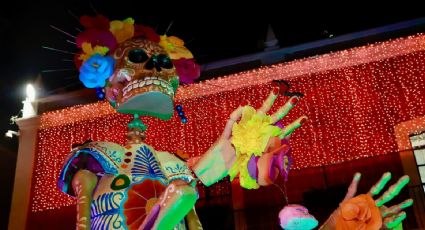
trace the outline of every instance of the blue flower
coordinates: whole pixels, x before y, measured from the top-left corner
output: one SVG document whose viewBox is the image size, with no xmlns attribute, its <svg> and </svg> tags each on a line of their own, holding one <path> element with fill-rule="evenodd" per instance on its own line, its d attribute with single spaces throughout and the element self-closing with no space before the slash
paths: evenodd
<svg viewBox="0 0 425 230">
<path fill-rule="evenodd" d="M 103 56 L 96 54 L 91 57 L 84 62 L 80 69 L 80 73 L 79 77 L 81 82 L 88 88 L 104 87 L 106 83 L 106 79 L 107 79 L 113 74 L 115 61 L 112 57 L 108 56 Z"/>
</svg>

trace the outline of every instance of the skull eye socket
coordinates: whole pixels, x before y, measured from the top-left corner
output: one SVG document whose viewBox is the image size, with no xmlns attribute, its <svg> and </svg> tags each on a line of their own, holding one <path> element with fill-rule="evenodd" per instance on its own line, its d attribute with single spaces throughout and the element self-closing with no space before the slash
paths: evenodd
<svg viewBox="0 0 425 230">
<path fill-rule="evenodd" d="M 133 63 L 142 63 L 148 60 L 148 55 L 146 54 L 144 50 L 140 49 L 134 49 L 129 51 L 128 56 L 129 61 Z"/>
</svg>

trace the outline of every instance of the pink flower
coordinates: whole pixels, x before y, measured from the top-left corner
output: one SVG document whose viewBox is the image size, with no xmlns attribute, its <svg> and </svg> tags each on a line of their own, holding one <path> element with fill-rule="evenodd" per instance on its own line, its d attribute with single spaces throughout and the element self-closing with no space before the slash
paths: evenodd
<svg viewBox="0 0 425 230">
<path fill-rule="evenodd" d="M 200 66 L 196 63 L 195 63 L 194 59 L 190 59 L 180 58 L 182 59 L 173 60 L 173 63 L 175 67 L 177 73 L 179 77 L 180 82 L 187 84 L 193 83 L 195 80 L 199 78 L 200 74 Z"/>
<path fill-rule="evenodd" d="M 117 45 L 117 42 L 113 34 L 108 30 L 92 29 L 88 29 L 88 30 L 81 32 L 77 37 L 76 42 L 78 47 L 82 49 L 82 44 L 85 42 L 90 43 L 93 47 L 96 46 L 103 46 L 108 48 L 110 53 L 114 51 Z"/>
</svg>

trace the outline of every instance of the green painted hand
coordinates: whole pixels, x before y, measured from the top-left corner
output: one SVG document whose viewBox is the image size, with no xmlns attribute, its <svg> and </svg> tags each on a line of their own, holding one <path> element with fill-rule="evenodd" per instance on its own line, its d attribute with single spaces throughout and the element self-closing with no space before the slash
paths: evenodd
<svg viewBox="0 0 425 230">
<path fill-rule="evenodd" d="M 382 196 L 375 200 L 376 206 L 380 208 L 381 213 L 383 220 L 383 228 L 392 229 L 399 228 L 402 222 L 406 217 L 406 213 L 402 210 L 413 205 L 413 199 L 408 199 L 399 204 L 388 207 L 384 205 L 398 195 L 403 188 L 409 183 L 410 179 L 406 174 L 398 180 L 395 184 L 389 187 L 387 191 L 384 192 Z M 371 197 L 378 195 L 380 193 L 391 178 L 391 173 L 387 172 L 381 178 L 370 190 L 368 193 Z"/>
<path fill-rule="evenodd" d="M 382 225 L 381 229 L 402 229 L 402 222 L 407 216 L 403 209 L 410 207 L 413 203 L 413 199 L 408 199 L 399 204 L 388 207 L 384 205 L 398 195 L 403 188 L 407 185 L 410 179 L 407 174 L 399 179 L 396 183 L 391 186 L 378 198 L 374 200 L 376 205 L 379 209 L 381 214 L 382 220 Z M 386 172 L 375 185 L 373 185 L 367 194 L 369 196 L 372 198 L 375 196 L 379 195 L 386 185 L 391 178 L 391 173 Z M 360 181 L 361 175 L 360 173 L 356 173 L 349 187 L 345 197 L 342 202 L 346 201 L 352 198 L 356 195 L 359 181 Z M 320 229 L 327 230 L 336 229 L 336 222 L 337 216 L 342 214 L 339 207 L 331 215 L 328 219 L 322 226 Z"/>
</svg>

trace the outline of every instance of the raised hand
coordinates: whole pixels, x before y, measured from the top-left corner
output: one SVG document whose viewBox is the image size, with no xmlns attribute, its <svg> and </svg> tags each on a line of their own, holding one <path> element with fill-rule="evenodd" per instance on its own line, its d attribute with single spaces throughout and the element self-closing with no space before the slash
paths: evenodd
<svg viewBox="0 0 425 230">
<path fill-rule="evenodd" d="M 324 223 L 320 229 L 346 229 L 363 226 L 368 227 L 365 229 L 393 229 L 400 225 L 406 217 L 406 213 L 402 210 L 412 205 L 414 200 L 408 199 L 399 204 L 388 207 L 384 206 L 384 204 L 390 201 L 399 194 L 402 188 L 408 184 L 409 180 L 409 176 L 403 176 L 394 184 L 387 189 L 380 197 L 375 200 L 372 198 L 380 193 L 391 178 L 391 173 L 387 172 L 381 178 L 374 186 L 372 186 L 368 193 L 354 197 L 357 191 L 358 184 L 361 177 L 361 173 L 356 173 L 352 182 L 349 187 L 346 195 L 339 207 L 331 215 L 328 220 Z M 373 204 L 369 204 L 371 200 Z"/>
<path fill-rule="evenodd" d="M 226 127 L 224 138 L 229 138 L 235 149 L 237 158 L 229 171 L 230 178 L 232 179 L 239 175 L 240 183 L 242 187 L 250 189 L 272 184 L 277 177 L 279 173 L 287 174 L 290 162 L 289 157 L 290 148 L 287 139 L 292 132 L 308 119 L 302 116 L 286 126 L 279 126 L 275 124 L 286 116 L 299 100 L 296 96 L 290 98 L 285 105 L 280 108 L 273 115 L 267 115 L 279 93 L 275 88 L 257 111 L 249 105 L 239 107 L 232 115 Z"/>
<path fill-rule="evenodd" d="M 274 88 L 261 107 L 257 110 L 245 103 L 233 111 L 228 120 L 222 134 L 207 152 L 198 159 L 194 159 L 190 160 L 190 166 L 201 181 L 208 186 L 230 174 L 231 179 L 239 175 L 242 186 L 246 188 L 257 188 L 261 185 L 268 185 L 273 183 L 279 173 L 287 173 L 290 162 L 287 155 L 290 149 L 287 140 L 291 133 L 303 123 L 307 120 L 307 116 L 302 116 L 284 127 L 280 127 L 275 124 L 288 114 L 291 109 L 296 105 L 299 100 L 297 96 L 291 97 L 285 105 L 280 108 L 273 115 L 267 115 L 279 94 L 279 88 Z"/>
<path fill-rule="evenodd" d="M 386 191 L 379 198 L 375 200 L 376 206 L 380 208 L 382 219 L 383 217 L 383 227 L 390 229 L 397 227 L 406 217 L 406 213 L 402 210 L 412 205 L 414 200 L 408 199 L 399 204 L 389 207 L 383 206 L 388 202 L 400 193 L 401 189 L 407 185 L 410 180 L 410 178 L 406 175 L 402 177 L 393 185 Z M 381 178 L 370 190 L 367 194 L 372 197 L 378 195 L 382 190 L 391 178 L 391 173 L 387 172 Z"/>
</svg>

